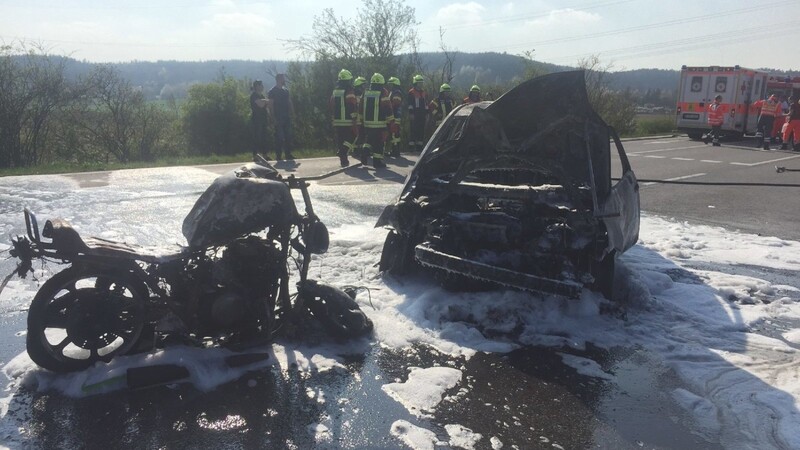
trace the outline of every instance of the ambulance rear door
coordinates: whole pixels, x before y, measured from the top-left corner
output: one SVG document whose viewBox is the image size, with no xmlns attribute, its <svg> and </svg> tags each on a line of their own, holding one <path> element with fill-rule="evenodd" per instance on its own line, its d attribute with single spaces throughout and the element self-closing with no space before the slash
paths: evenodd
<svg viewBox="0 0 800 450">
<path fill-rule="evenodd" d="M 703 129 L 707 128 L 706 111 L 707 97 L 711 81 L 710 80 L 711 75 L 706 68 L 688 68 L 684 66 L 681 72 L 681 83 L 679 87 L 679 96 L 676 125 L 678 129 L 687 128 L 696 128 Z"/>
</svg>

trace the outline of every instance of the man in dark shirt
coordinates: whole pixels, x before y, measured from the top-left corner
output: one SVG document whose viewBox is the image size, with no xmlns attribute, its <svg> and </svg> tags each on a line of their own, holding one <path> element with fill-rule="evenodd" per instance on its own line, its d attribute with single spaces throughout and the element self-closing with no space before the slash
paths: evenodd
<svg viewBox="0 0 800 450">
<path fill-rule="evenodd" d="M 252 87 L 252 91 L 250 97 L 250 103 L 251 111 L 250 124 L 252 135 L 251 147 L 254 159 L 257 153 L 261 153 L 267 157 L 268 145 L 267 129 L 268 113 L 268 101 L 265 96 L 263 84 L 261 80 L 254 80 Z"/>
<path fill-rule="evenodd" d="M 286 159 L 295 159 L 291 152 L 291 118 L 293 114 L 293 107 L 289 92 L 285 85 L 285 75 L 280 73 L 275 76 L 276 85 L 268 92 L 267 96 L 270 101 L 269 103 L 270 111 L 275 123 L 275 143 L 276 159 L 281 159 L 281 155 L 285 153 Z"/>
</svg>

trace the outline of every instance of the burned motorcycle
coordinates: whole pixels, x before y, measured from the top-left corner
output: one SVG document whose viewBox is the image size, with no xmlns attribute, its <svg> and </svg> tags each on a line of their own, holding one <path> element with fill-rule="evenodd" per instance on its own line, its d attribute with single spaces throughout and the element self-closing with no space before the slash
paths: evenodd
<svg viewBox="0 0 800 450">
<path fill-rule="evenodd" d="M 312 316 L 331 334 L 339 338 L 352 338 L 371 332 L 372 324 L 351 296 L 337 288 L 307 278 L 311 255 L 327 252 L 329 241 L 328 230 L 314 213 L 308 190 L 308 180 L 323 178 L 337 172 L 310 178 L 283 177 L 263 159 L 217 178 L 201 196 L 183 222 L 182 231 L 189 245 L 170 252 L 96 238 L 82 238 L 64 219 L 48 219 L 40 233 L 35 216 L 25 209 L 27 236 L 14 237 L 12 255 L 21 259 L 16 272 L 23 277 L 32 269 L 32 261 L 38 258 L 71 265 L 46 281 L 34 297 L 28 313 L 27 354 L 40 366 L 56 372 L 77 371 L 119 355 L 148 350 L 173 342 L 227 346 L 238 348 L 267 342 L 282 330 Z M 297 210 L 290 190 L 300 190 L 306 211 L 302 216 Z M 295 271 L 300 278 L 291 290 L 290 277 Z M 289 262 L 294 260 L 297 270 L 290 271 Z"/>
</svg>

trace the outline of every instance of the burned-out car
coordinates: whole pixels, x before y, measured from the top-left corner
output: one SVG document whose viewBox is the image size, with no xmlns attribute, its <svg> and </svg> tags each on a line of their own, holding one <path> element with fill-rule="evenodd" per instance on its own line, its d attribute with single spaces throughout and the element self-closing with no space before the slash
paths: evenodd
<svg viewBox="0 0 800 450">
<path fill-rule="evenodd" d="M 376 226 L 390 227 L 379 264 L 382 271 L 400 275 L 419 268 L 430 269 L 448 283 L 467 288 L 473 280 L 576 298 L 585 286 L 612 298 L 615 258 L 637 242 L 640 216 L 638 184 L 617 134 L 590 106 L 582 71 L 558 73 L 532 79 L 507 92 L 496 101 L 464 105 L 454 110 L 432 136 L 408 178 L 397 202 L 386 207 Z M 621 179 L 612 184 L 612 162 L 620 165 Z M 611 158 L 612 141 L 618 153 L 618 162 Z"/>
</svg>

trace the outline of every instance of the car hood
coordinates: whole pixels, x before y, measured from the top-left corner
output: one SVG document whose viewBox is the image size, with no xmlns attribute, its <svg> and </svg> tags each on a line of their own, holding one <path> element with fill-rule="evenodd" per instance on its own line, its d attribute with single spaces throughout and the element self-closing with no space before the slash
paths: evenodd
<svg viewBox="0 0 800 450">
<path fill-rule="evenodd" d="M 456 139 L 448 140 L 452 133 L 446 122 L 432 137 L 406 182 L 404 194 L 417 184 L 446 173 L 462 174 L 451 179 L 455 184 L 473 169 L 494 167 L 503 168 L 531 165 L 571 178 L 574 182 L 594 187 L 602 200 L 611 186 L 610 163 L 610 136 L 608 127 L 590 105 L 585 85 L 583 70 L 550 74 L 532 79 L 508 91 L 496 101 L 475 105 L 467 110 L 453 112 L 450 121 L 463 121 L 463 129 Z"/>
</svg>

